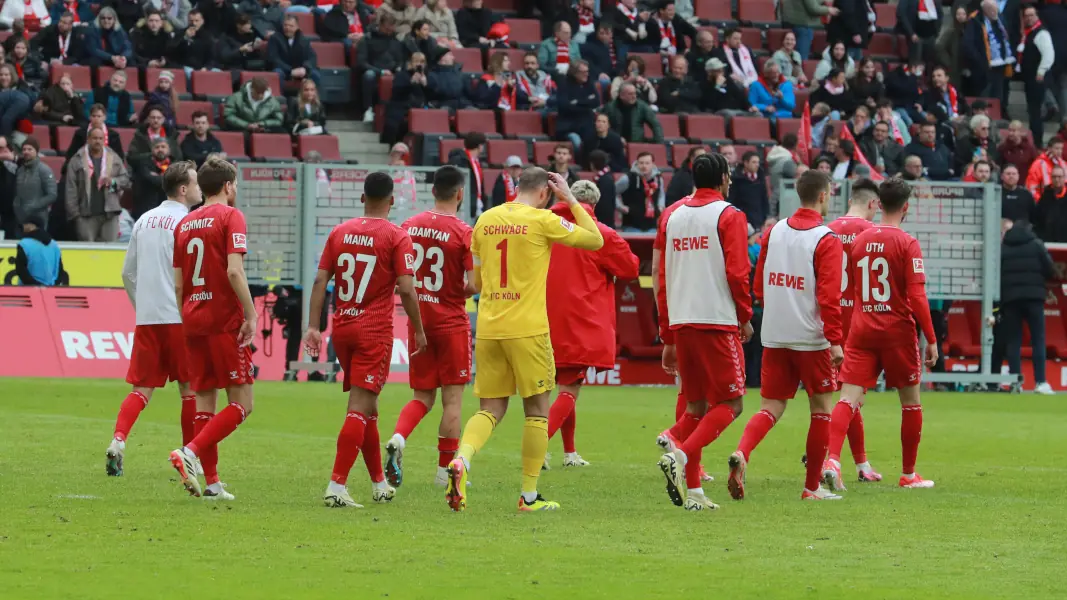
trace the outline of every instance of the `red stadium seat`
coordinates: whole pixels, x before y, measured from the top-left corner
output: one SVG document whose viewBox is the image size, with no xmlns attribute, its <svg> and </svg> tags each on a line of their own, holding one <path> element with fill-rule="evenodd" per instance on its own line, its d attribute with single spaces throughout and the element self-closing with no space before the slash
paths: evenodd
<svg viewBox="0 0 1067 600">
<path fill-rule="evenodd" d="M 720 25 L 734 23 L 735 21 L 731 12 L 731 3 L 720 0 L 694 0 L 694 14 L 698 16 L 702 21 L 708 21 Z"/>
<path fill-rule="evenodd" d="M 393 78 L 392 74 L 387 76 L 379 76 L 378 81 L 378 102 L 381 104 L 386 104 L 391 98 Z"/>
<path fill-rule="evenodd" d="M 483 4 L 484 8 L 489 9 L 495 12 L 502 12 L 513 13 L 517 11 L 519 0 L 484 0 Z"/>
<path fill-rule="evenodd" d="M 820 61 L 818 60 L 804 60 L 802 65 L 802 69 L 805 75 L 810 81 L 814 81 L 814 73 L 817 68 Z"/>
<path fill-rule="evenodd" d="M 180 68 L 169 69 L 151 68 L 145 69 L 145 86 L 146 90 L 151 91 L 156 90 L 159 74 L 165 71 L 170 71 L 174 78 L 173 85 L 178 94 L 187 94 L 188 90 L 186 78 L 184 70 Z"/>
<path fill-rule="evenodd" d="M 126 90 L 133 94 L 142 92 L 138 72 L 136 68 L 127 68 L 123 70 L 127 76 L 127 83 Z M 102 87 L 108 83 L 112 74 L 116 69 L 112 67 L 102 66 L 97 68 L 97 87 Z"/>
<path fill-rule="evenodd" d="M 955 302 L 950 309 L 947 318 L 947 338 L 949 347 L 948 351 L 951 356 L 965 356 L 965 349 L 970 349 L 976 347 L 965 313 L 965 307 Z"/>
<path fill-rule="evenodd" d="M 55 139 L 52 148 L 58 153 L 62 155 L 67 151 L 74 136 L 78 129 L 78 127 L 70 126 L 58 126 L 54 128 L 55 132 Z"/>
<path fill-rule="evenodd" d="M 657 117 L 663 131 L 663 136 L 664 140 L 679 140 L 684 139 L 681 132 L 680 119 L 678 115 L 666 114 L 658 114 Z M 647 135 L 651 135 L 651 129 L 646 123 L 645 130 Z"/>
<path fill-rule="evenodd" d="M 650 152 L 653 156 L 654 161 L 657 167 L 661 169 L 668 167 L 670 163 L 668 160 L 667 150 L 665 145 L 661 144 L 633 143 L 627 144 L 627 159 L 630 164 L 637 160 L 638 155 L 645 152 Z"/>
<path fill-rule="evenodd" d="M 463 73 L 482 73 L 484 70 L 481 48 L 458 48 L 452 50 L 456 63 L 461 65 Z M 516 70 L 516 63 L 512 62 L 511 67 Z"/>
<path fill-rule="evenodd" d="M 734 144 L 735 151 L 737 156 L 739 160 L 748 152 L 759 152 L 758 148 L 752 145 Z"/>
<path fill-rule="evenodd" d="M 526 140 L 508 139 L 495 139 L 487 141 L 487 160 L 492 165 L 503 165 L 506 160 L 509 156 L 516 155 L 523 159 L 524 163 L 529 160 L 528 151 L 528 145 Z"/>
<path fill-rule="evenodd" d="M 304 135 L 302 136 L 297 136 L 297 155 L 302 161 L 307 156 L 308 152 L 315 151 L 320 152 L 324 161 L 341 161 L 342 157 L 339 148 L 339 141 L 337 137 L 332 135 Z"/>
<path fill-rule="evenodd" d="M 317 42 L 311 42 L 311 45 L 316 54 L 319 68 L 327 68 L 334 69 L 347 67 L 344 45 L 339 42 Z M 293 13 L 298 15 L 306 13 Z"/>
<path fill-rule="evenodd" d="M 496 120 L 496 116 L 494 112 L 490 110 L 456 110 L 455 130 L 458 134 L 462 135 L 467 133 L 478 132 L 493 136 L 499 135 Z"/>
<path fill-rule="evenodd" d="M 650 290 L 642 288 L 637 280 L 615 285 L 617 318 L 616 334 L 621 354 L 637 358 L 652 358 L 662 355 L 662 346 L 656 345 L 658 330 L 656 319 L 655 303 Z"/>
<path fill-rule="evenodd" d="M 487 197 L 491 197 L 493 189 L 498 178 L 503 171 L 500 169 L 483 169 L 482 174 L 482 189 L 485 190 Z"/>
<path fill-rule="evenodd" d="M 277 73 L 270 71 L 242 71 L 240 75 L 239 84 L 241 86 L 256 77 L 262 77 L 266 79 L 270 86 L 271 92 L 274 96 L 279 97 L 282 95 L 281 81 Z"/>
<path fill-rule="evenodd" d="M 442 138 L 438 141 L 439 157 L 439 163 L 443 164 L 447 163 L 448 157 L 451 152 L 456 149 L 463 149 L 464 140 L 453 138 Z"/>
<path fill-rule="evenodd" d="M 572 163 L 574 162 L 573 149 L 570 142 L 550 141 L 536 141 L 533 145 L 533 162 L 537 165 L 547 165 L 552 158 L 554 154 L 556 147 L 562 145 L 572 149 Z"/>
<path fill-rule="evenodd" d="M 738 16 L 741 22 L 759 25 L 767 25 L 778 24 L 774 0 L 744 0 L 738 3 Z"/>
<path fill-rule="evenodd" d="M 146 99 L 134 99 L 132 102 L 132 106 L 133 110 L 136 115 L 140 116 L 146 104 Z"/>
<path fill-rule="evenodd" d="M 296 18 L 301 32 L 306 36 L 317 38 L 315 23 L 315 15 L 309 12 L 305 13 L 301 12 L 288 12 L 285 16 L 292 16 Z"/>
<path fill-rule="evenodd" d="M 59 65 L 50 67 L 50 81 L 54 83 L 58 82 L 63 73 L 70 76 L 73 84 L 73 88 L 77 91 L 89 91 L 93 89 L 91 68 L 85 66 L 76 66 Z"/>
<path fill-rule="evenodd" d="M 128 150 L 131 143 L 136 132 L 136 128 L 115 128 L 113 129 L 109 128 L 108 130 L 109 136 L 113 131 L 119 135 L 123 149 Z"/>
<path fill-rule="evenodd" d="M 825 30 L 815 30 L 814 32 L 811 57 L 801 57 L 805 59 L 812 58 L 820 59 L 824 50 L 825 50 L 828 44 L 827 38 L 827 34 Z"/>
<path fill-rule="evenodd" d="M 251 156 L 255 158 L 261 158 L 270 160 L 277 159 L 290 159 L 294 158 L 291 138 L 288 134 L 270 133 L 253 133 L 250 137 L 250 144 Z"/>
<path fill-rule="evenodd" d="M 896 4 L 873 4 L 876 15 L 876 27 L 888 30 L 894 29 L 897 23 L 896 12 L 897 7 Z"/>
<path fill-rule="evenodd" d="M 451 133 L 449 113 L 447 109 L 411 109 L 409 112 L 409 131 L 412 133 L 421 133 L 442 134 Z"/>
<path fill-rule="evenodd" d="M 742 43 L 750 49 L 754 51 L 758 51 L 763 49 L 763 37 L 760 29 L 752 28 L 740 28 L 739 30 L 742 36 Z"/>
<path fill-rule="evenodd" d="M 899 56 L 897 52 L 895 35 L 887 33 L 874 33 L 865 52 L 866 56 L 882 58 L 896 58 Z"/>
<path fill-rule="evenodd" d="M 539 112 L 529 111 L 507 111 L 502 113 L 502 123 L 501 131 L 507 137 L 522 137 L 541 138 L 545 137 L 543 127 L 543 120 L 542 116 Z"/>
<path fill-rule="evenodd" d="M 245 137 L 244 133 L 233 131 L 214 131 L 213 134 L 219 141 L 228 158 L 232 159 L 237 158 L 249 158 L 246 150 Z"/>
<path fill-rule="evenodd" d="M 54 156 L 42 155 L 39 157 L 41 161 L 51 169 L 57 181 L 64 176 L 63 168 L 66 161 L 65 157 L 62 155 Z"/>
<path fill-rule="evenodd" d="M 810 88 L 801 90 L 799 89 L 794 91 L 795 99 L 795 104 L 794 115 L 798 116 L 802 116 L 804 107 L 808 102 L 811 92 Z"/>
<path fill-rule="evenodd" d="M 706 148 L 706 146 L 702 144 L 673 144 L 671 147 L 672 161 L 671 165 L 675 168 L 681 168 L 682 163 L 686 160 L 690 151 L 695 148 Z"/>
<path fill-rule="evenodd" d="M 194 95 L 212 98 L 225 98 L 233 94 L 233 84 L 230 72 L 193 71 L 189 89 Z"/>
<path fill-rule="evenodd" d="M 538 44 L 542 41 L 541 30 L 541 22 L 536 19 L 521 19 L 509 18 L 504 21 L 510 27 L 509 41 L 520 44 Z M 512 70 L 518 70 L 522 66 L 512 65 Z"/>
<path fill-rule="evenodd" d="M 215 120 L 214 116 L 215 112 L 214 106 L 211 102 L 203 101 L 183 101 L 179 103 L 176 117 L 179 127 L 192 127 L 193 115 L 196 112 L 203 112 L 208 115 L 209 123 L 213 123 Z"/>
<path fill-rule="evenodd" d="M 767 48 L 772 53 L 782 48 L 784 35 L 792 30 L 775 28 L 767 30 Z"/>
<path fill-rule="evenodd" d="M 795 134 L 799 134 L 800 128 L 802 123 L 801 119 L 791 118 L 777 119 L 777 138 L 780 142 L 785 135 L 790 133 Z"/>
<path fill-rule="evenodd" d="M 718 115 L 704 114 L 691 114 L 686 117 L 685 136 L 690 140 L 695 142 L 707 140 L 715 141 L 728 139 L 725 130 L 725 121 L 723 117 Z"/>
<path fill-rule="evenodd" d="M 627 57 L 641 57 L 645 65 L 644 77 L 648 78 L 659 78 L 663 76 L 663 68 L 662 57 L 657 53 L 629 53 Z"/>
</svg>

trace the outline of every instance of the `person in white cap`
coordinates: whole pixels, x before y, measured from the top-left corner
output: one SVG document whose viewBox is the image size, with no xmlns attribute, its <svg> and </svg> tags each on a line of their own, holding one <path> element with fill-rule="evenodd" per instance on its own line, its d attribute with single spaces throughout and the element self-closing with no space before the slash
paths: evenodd
<svg viewBox="0 0 1067 600">
<path fill-rule="evenodd" d="M 494 185 L 491 200 L 493 206 L 497 206 L 512 201 L 517 197 L 518 181 L 524 166 L 522 159 L 519 156 L 513 155 L 507 158 L 504 164 L 505 168 L 498 177 Z"/>
</svg>

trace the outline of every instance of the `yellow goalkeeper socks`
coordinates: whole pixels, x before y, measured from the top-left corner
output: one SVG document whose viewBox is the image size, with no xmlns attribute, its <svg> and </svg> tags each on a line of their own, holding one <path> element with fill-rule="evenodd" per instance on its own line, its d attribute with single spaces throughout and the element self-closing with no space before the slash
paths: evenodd
<svg viewBox="0 0 1067 600">
<path fill-rule="evenodd" d="M 470 461 L 485 444 L 491 436 L 497 424 L 497 419 L 490 413 L 486 411 L 478 411 L 468 421 L 465 426 L 457 457 L 463 460 L 468 468 Z"/>
<path fill-rule="evenodd" d="M 524 425 L 521 450 L 523 471 L 522 491 L 524 495 L 536 493 L 538 481 L 545 458 L 548 446 L 548 420 L 544 417 L 526 417 Z"/>
</svg>

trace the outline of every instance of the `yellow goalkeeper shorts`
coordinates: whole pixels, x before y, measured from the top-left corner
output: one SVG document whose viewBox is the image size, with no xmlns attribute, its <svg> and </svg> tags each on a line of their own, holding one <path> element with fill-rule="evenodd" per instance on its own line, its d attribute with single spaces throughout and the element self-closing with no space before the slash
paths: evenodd
<svg viewBox="0 0 1067 600">
<path fill-rule="evenodd" d="M 476 371 L 474 383 L 474 394 L 480 398 L 505 398 L 515 395 L 517 390 L 519 396 L 526 398 L 555 389 L 555 368 L 553 351 L 549 333 L 529 337 L 509 339 L 477 339 L 475 345 Z"/>
</svg>

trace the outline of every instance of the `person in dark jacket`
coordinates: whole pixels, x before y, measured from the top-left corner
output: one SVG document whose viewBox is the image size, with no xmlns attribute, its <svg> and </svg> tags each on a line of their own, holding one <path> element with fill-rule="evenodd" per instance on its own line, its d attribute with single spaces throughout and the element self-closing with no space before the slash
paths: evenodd
<svg viewBox="0 0 1067 600">
<path fill-rule="evenodd" d="M 373 122 L 375 116 L 373 109 L 380 77 L 398 71 L 403 66 L 403 45 L 395 38 L 396 18 L 389 14 L 384 14 L 378 21 L 378 29 L 367 34 L 361 39 L 357 47 L 357 70 L 362 71 L 361 80 L 364 115 L 363 122 Z"/>
<path fill-rule="evenodd" d="M 147 155 L 131 156 L 129 161 L 132 178 L 134 204 L 131 215 L 135 220 L 149 210 L 155 207 L 167 199 L 162 187 L 162 177 L 172 161 L 168 142 L 166 138 L 156 138 L 152 143 L 151 153 Z"/>
<path fill-rule="evenodd" d="M 132 34 L 132 41 L 134 52 L 134 61 L 136 66 L 142 69 L 146 67 L 158 68 L 166 66 L 173 37 L 173 29 L 170 23 L 164 21 L 159 11 L 155 9 L 148 9 L 145 17 L 134 30 Z"/>
<path fill-rule="evenodd" d="M 88 56 L 88 60 L 95 66 L 107 66 L 123 69 L 128 65 L 133 67 L 133 47 L 125 31 L 119 24 L 115 11 L 109 7 L 103 7 L 97 15 L 96 26 L 88 28 L 85 37 L 85 46 Z"/>
<path fill-rule="evenodd" d="M 204 17 L 205 27 L 216 39 L 233 33 L 236 29 L 236 24 L 238 15 L 235 4 L 229 0 L 200 0 L 197 7 Z"/>
<path fill-rule="evenodd" d="M 1006 20 L 1000 17 L 997 0 L 983 0 L 981 10 L 965 27 L 961 48 L 964 70 L 969 72 L 969 78 L 965 76 L 970 94 L 1001 99 L 1003 107 L 1007 107 L 1007 89 L 1006 80 L 1016 60 L 1015 47 L 1012 43 Z M 1019 9 L 1016 5 L 1016 18 Z"/>
<path fill-rule="evenodd" d="M 490 198 L 483 185 L 482 172 L 486 164 L 483 154 L 486 141 L 486 135 L 476 132 L 466 134 L 464 138 L 464 149 L 453 149 L 447 158 L 447 164 L 468 170 L 470 174 L 469 196 L 471 200 L 469 209 L 471 218 L 475 218 L 485 209 Z"/>
<path fill-rule="evenodd" d="M 702 100 L 702 92 L 699 84 L 688 77 L 688 61 L 682 56 L 676 56 L 671 59 L 670 66 L 670 73 L 661 80 L 657 93 L 660 112 L 666 114 L 686 114 L 699 112 L 699 105 Z"/>
<path fill-rule="evenodd" d="M 386 107 L 386 113 L 385 125 L 382 135 L 382 142 L 391 145 L 401 140 L 407 132 L 409 110 L 414 109 L 421 109 L 427 106 L 429 91 L 427 86 L 428 82 L 426 71 L 426 59 L 421 52 L 416 52 L 411 58 L 406 69 L 399 72 L 394 79 L 391 99 Z"/>
<path fill-rule="evenodd" d="M 896 32 L 905 36 L 909 45 L 909 57 L 918 62 L 933 62 L 936 58 L 936 41 L 942 22 L 942 0 L 899 0 L 896 13 Z"/>
<path fill-rule="evenodd" d="M 592 138 L 594 133 L 595 111 L 601 104 L 601 98 L 590 78 L 591 69 L 585 60 L 578 60 L 573 62 L 564 81 L 560 83 L 557 94 L 558 115 L 556 125 L 556 137 L 560 140 L 569 140 L 577 152 L 582 149 L 584 140 Z"/>
<path fill-rule="evenodd" d="M 629 173 L 618 180 L 617 185 L 622 204 L 623 218 L 623 229 L 628 232 L 647 233 L 654 232 L 665 205 L 666 190 L 663 181 L 662 173 L 655 163 L 653 155 L 649 152 L 641 152 L 637 157 Z"/>
<path fill-rule="evenodd" d="M 15 217 L 14 208 L 14 199 L 16 192 L 16 176 L 17 164 L 11 141 L 5 136 L 0 136 L 0 229 L 6 239 L 16 239 L 21 229 Z"/>
<path fill-rule="evenodd" d="M 707 149 L 701 145 L 691 148 L 686 158 L 683 162 L 680 168 L 676 170 L 666 192 L 666 206 L 669 206 L 682 199 L 694 193 L 695 188 L 695 184 L 692 171 L 692 162 L 698 157 L 707 153 Z"/>
<path fill-rule="evenodd" d="M 630 53 L 637 53 L 659 51 L 650 46 L 648 40 L 649 30 L 655 26 L 650 22 L 649 13 L 645 10 L 639 9 L 635 0 L 619 0 L 614 9 L 608 12 L 605 19 L 613 24 L 613 34 L 617 57 L 617 64 L 625 64 L 626 56 Z"/>
<path fill-rule="evenodd" d="M 323 16 L 318 25 L 318 32 L 323 41 L 334 42 L 344 42 L 346 51 L 359 42 L 368 30 L 368 26 L 374 10 L 359 0 L 343 0 L 334 4 L 332 9 Z"/>
<path fill-rule="evenodd" d="M 1035 219 L 1036 205 L 1035 199 L 1025 187 L 1020 185 L 1020 171 L 1014 164 L 1008 163 L 1003 166 L 1001 173 L 1002 195 L 1002 218 L 1011 222 L 1024 221 L 1033 224 Z"/>
<path fill-rule="evenodd" d="M 862 137 L 859 142 L 859 149 L 867 159 L 873 169 L 886 176 L 894 176 L 902 170 L 905 156 L 904 148 L 891 137 L 889 124 L 879 120 L 871 128 L 871 135 Z"/>
<path fill-rule="evenodd" d="M 130 143 L 128 150 L 128 160 L 132 162 L 152 154 L 157 140 L 165 138 L 168 142 L 168 157 L 174 160 L 182 160 L 178 138 L 178 133 L 175 128 L 167 129 L 165 125 L 165 116 L 163 110 L 156 106 L 150 106 L 145 110 L 146 118 L 144 123 L 138 127 Z"/>
<path fill-rule="evenodd" d="M 625 144 L 617 132 L 611 129 L 610 120 L 606 114 L 600 113 L 595 116 L 595 135 L 584 138 L 583 150 L 591 163 L 593 153 L 599 151 L 604 152 L 608 157 L 607 164 L 611 172 L 619 173 L 627 170 Z M 593 170 L 598 170 L 590 165 Z"/>
<path fill-rule="evenodd" d="M 921 93 L 920 102 L 924 116 L 933 114 L 939 122 L 950 121 L 954 122 L 967 115 L 971 111 L 962 93 L 949 81 L 947 72 L 943 67 L 935 66 L 931 71 L 931 86 Z"/>
<path fill-rule="evenodd" d="M 237 7 L 238 12 L 250 17 L 253 28 L 259 36 L 265 39 L 269 38 L 273 32 L 281 30 L 283 26 L 284 9 L 274 0 L 242 0 Z"/>
<path fill-rule="evenodd" d="M 873 13 L 873 9 L 867 0 L 836 0 L 834 4 L 839 10 L 837 15 L 831 17 L 826 29 L 828 42 L 832 44 L 837 41 L 844 41 L 849 56 L 858 62 L 862 57 L 863 51 L 867 46 L 874 29 L 873 24 L 868 18 L 869 10 Z"/>
<path fill-rule="evenodd" d="M 1043 243 L 1034 234 L 1029 224 L 1024 222 L 1017 222 L 1004 235 L 1001 250 L 1001 267 L 1000 312 L 1003 330 L 1006 334 L 1006 350 L 1010 373 L 1021 374 L 1022 325 L 1025 321 L 1030 333 L 1034 374 L 1036 392 L 1043 394 L 1053 393 L 1046 379 L 1046 345 L 1044 305 L 1047 294 L 1046 282 L 1054 278 L 1053 263 Z M 1060 180 L 1062 184 L 1063 178 L 1061 170 Z"/>
<path fill-rule="evenodd" d="M 38 98 L 34 108 L 35 117 L 50 123 L 60 125 L 80 125 L 86 121 L 86 112 L 84 106 L 84 99 L 74 91 L 70 74 L 64 73 L 58 82 L 45 90 Z"/>
<path fill-rule="evenodd" d="M 748 151 L 742 155 L 741 163 L 733 172 L 728 201 L 744 212 L 749 223 L 758 230 L 762 227 L 764 222 L 769 215 L 769 195 L 764 171 L 761 167 L 761 159 L 759 153 L 752 151 Z"/>
<path fill-rule="evenodd" d="M 945 145 L 938 142 L 936 124 L 927 122 L 920 126 L 919 135 L 905 149 L 905 155 L 910 156 L 914 155 L 921 159 L 927 179 L 937 181 L 944 181 L 950 179 L 956 175 L 954 169 L 954 162 L 951 152 Z"/>
<path fill-rule="evenodd" d="M 61 19 L 63 14 L 70 13 L 73 23 L 75 15 L 79 24 L 88 24 L 92 22 L 95 17 L 92 7 L 95 3 L 75 0 L 57 0 L 51 4 L 49 10 L 53 25 Z M 37 32 L 39 37 L 41 32 Z"/>
<path fill-rule="evenodd" d="M 204 17 L 199 9 L 194 9 L 188 13 L 188 27 L 172 40 L 171 57 L 176 64 L 194 70 L 204 70 L 216 68 L 219 64 L 215 54 L 216 36 L 206 27 Z"/>
<path fill-rule="evenodd" d="M 601 194 L 602 202 L 598 202 L 594 210 L 597 220 L 614 229 L 617 228 L 616 221 L 616 204 L 614 200 L 617 196 L 614 174 L 608 163 L 609 157 L 603 150 L 596 150 L 589 153 L 590 167 L 595 171 L 594 180 Z"/>
<path fill-rule="evenodd" d="M 88 130 L 94 127 L 100 127 L 105 130 L 108 148 L 120 157 L 125 158 L 125 154 L 120 136 L 114 131 L 108 132 L 106 120 L 107 110 L 102 104 L 92 104 L 89 109 L 89 122 L 88 126 L 79 127 L 75 132 L 65 154 L 65 158 L 67 162 L 87 143 L 87 136 Z"/>
<path fill-rule="evenodd" d="M 45 71 L 42 69 L 41 58 L 29 52 L 29 43 L 24 40 L 19 40 L 14 45 L 12 53 L 7 56 L 6 62 L 16 67 L 17 72 L 21 73 L 21 79 L 29 85 L 32 90 L 36 91 L 40 90 L 45 81 Z"/>
<path fill-rule="evenodd" d="M 195 111 L 192 116 L 192 127 L 190 132 L 185 136 L 180 145 L 181 153 L 186 160 L 194 161 L 198 168 L 203 165 L 208 155 L 214 153 L 223 153 L 223 148 L 220 141 L 210 132 L 210 122 L 207 113 L 200 111 Z"/>
<path fill-rule="evenodd" d="M 124 31 L 129 31 L 135 28 L 136 24 L 144 15 L 144 10 L 143 6 L 145 3 L 140 0 L 104 0 L 103 4 L 107 7 L 113 8 L 117 16 L 117 20 L 116 25 L 120 26 Z"/>
<path fill-rule="evenodd" d="M 1067 242 L 1067 185 L 1065 185 L 1064 171 L 1062 167 L 1057 166 L 1052 169 L 1051 176 L 1051 185 L 1044 190 L 1038 202 L 1033 223 L 1037 232 L 1046 243 L 1060 243 Z"/>
<path fill-rule="evenodd" d="M 59 246 L 46 230 L 46 219 L 41 215 L 35 215 L 22 225 L 22 234 L 17 247 L 15 265 L 15 269 L 20 285 L 41 286 L 66 285 L 68 277 L 64 270 Z"/>
<path fill-rule="evenodd" d="M 415 21 L 412 25 L 412 29 L 408 36 L 403 40 L 404 52 L 404 61 L 410 60 L 411 56 L 417 52 L 422 53 L 428 64 L 440 56 L 439 46 L 436 40 L 431 33 L 431 28 L 428 21 L 422 19 Z"/>
<path fill-rule="evenodd" d="M 654 111 L 643 101 L 638 99 L 636 87 L 628 83 L 621 85 L 619 95 L 616 100 L 605 105 L 602 110 L 610 119 L 613 127 L 625 141 L 637 143 L 663 143 L 663 131 Z M 651 137 L 645 134 L 645 124 L 651 131 Z"/>
<path fill-rule="evenodd" d="M 106 124 L 110 127 L 127 127 L 136 122 L 138 116 L 134 113 L 132 95 L 126 90 L 127 82 L 127 76 L 124 70 L 116 70 L 112 74 L 107 84 L 95 89 L 86 100 L 86 104 L 91 107 L 96 104 L 104 105 L 106 112 Z"/>
<path fill-rule="evenodd" d="M 69 13 L 64 13 L 57 18 L 53 18 L 53 24 L 41 30 L 31 41 L 31 50 L 37 54 L 43 61 L 50 64 L 56 61 L 66 65 L 88 64 L 85 42 L 86 27 L 73 27 L 73 15 Z M 88 8 L 88 3 L 82 2 L 81 6 Z"/>
<path fill-rule="evenodd" d="M 847 88 L 845 73 L 837 68 L 832 68 L 825 82 L 812 92 L 808 101 L 813 104 L 824 103 L 829 106 L 832 112 L 831 118 L 846 118 L 856 107 L 855 99 Z M 835 111 L 838 115 L 832 115 Z"/>
<path fill-rule="evenodd" d="M 483 0 L 464 0 L 464 7 L 455 12 L 455 20 L 461 46 L 468 48 L 482 46 L 487 46 L 489 42 L 488 38 L 489 30 L 500 18 L 489 9 L 483 7 Z"/>
<path fill-rule="evenodd" d="M 582 58 L 589 64 L 591 78 L 599 81 L 603 84 L 608 84 L 617 74 L 616 64 L 612 59 L 616 56 L 611 25 L 605 22 L 601 22 L 596 29 L 596 36 L 589 39 L 579 47 Z"/>
<path fill-rule="evenodd" d="M 225 69 L 255 71 L 267 69 L 267 64 L 262 53 L 268 42 L 253 29 L 250 17 L 244 14 L 236 16 L 236 29 L 228 34 L 219 36 L 216 41 L 216 51 L 221 64 Z"/>
<path fill-rule="evenodd" d="M 683 56 L 687 50 L 694 45 L 697 32 L 696 28 L 676 13 L 675 0 L 660 0 L 656 7 L 656 13 L 649 18 L 646 28 L 647 34 L 646 42 L 649 47 L 660 52 L 666 51 L 670 55 Z"/>
<path fill-rule="evenodd" d="M 711 57 L 705 63 L 706 78 L 702 85 L 702 97 L 700 107 L 703 112 L 718 114 L 728 118 L 734 116 L 743 115 L 750 112 L 757 113 L 756 109 L 750 105 L 746 91 L 732 79 L 726 75 L 726 66 L 718 57 Z"/>
<path fill-rule="evenodd" d="M 268 51 L 268 62 L 270 66 L 279 76 L 282 81 L 296 81 L 309 78 L 319 84 L 320 80 L 316 54 L 310 43 L 309 39 L 301 32 L 298 21 L 295 15 L 289 14 L 284 18 L 282 31 L 270 37 L 267 47 Z"/>
<path fill-rule="evenodd" d="M 504 168 L 495 182 L 493 187 L 491 199 L 491 206 L 495 207 L 513 201 L 517 195 L 518 181 L 520 177 L 524 166 L 522 159 L 518 156 L 509 156 L 504 163 Z"/>
<path fill-rule="evenodd" d="M 864 58 L 859 61 L 856 74 L 848 83 L 849 91 L 853 95 L 854 103 L 858 106 L 867 106 L 872 113 L 877 109 L 878 105 L 885 97 L 885 87 L 880 76 L 876 73 L 875 64 L 870 58 Z"/>
<path fill-rule="evenodd" d="M 923 78 L 924 64 L 902 65 L 886 74 L 885 78 L 886 96 L 891 101 L 896 113 L 904 120 L 906 126 L 914 122 L 920 122 L 923 118 L 924 111 L 921 98 L 924 84 Z"/>
<path fill-rule="evenodd" d="M 430 70 L 427 80 L 428 101 L 431 106 L 437 108 L 447 108 L 454 110 L 472 107 L 471 98 L 471 89 L 468 78 L 463 74 L 460 66 L 455 64 L 455 55 L 446 48 L 441 48 L 437 64 Z"/>
</svg>

